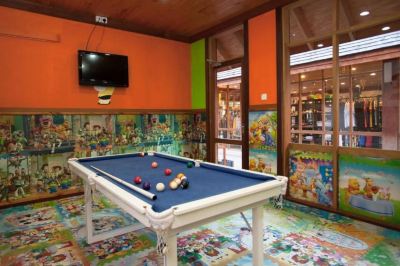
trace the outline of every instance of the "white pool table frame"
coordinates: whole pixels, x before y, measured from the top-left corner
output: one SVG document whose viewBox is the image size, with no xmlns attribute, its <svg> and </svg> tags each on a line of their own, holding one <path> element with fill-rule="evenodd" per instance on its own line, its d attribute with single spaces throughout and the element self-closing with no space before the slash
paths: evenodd
<svg viewBox="0 0 400 266">
<path fill-rule="evenodd" d="M 179 233 L 236 213 L 252 208 L 253 221 L 252 224 L 253 246 L 253 265 L 259 266 L 263 264 L 263 206 L 268 198 L 275 197 L 286 193 L 287 177 L 256 173 L 259 175 L 274 177 L 275 180 L 270 181 L 202 199 L 174 206 L 160 213 L 153 211 L 150 204 L 142 200 L 89 169 L 81 165 L 75 157 L 68 161 L 72 174 L 78 176 L 84 180 L 85 206 L 86 225 L 87 241 L 89 244 L 100 241 L 145 227 L 149 227 L 159 235 L 166 235 L 166 240 L 167 248 L 165 256 L 165 261 L 167 265 L 178 265 L 177 258 L 177 234 Z M 92 198 L 95 189 L 100 192 L 141 223 L 141 225 L 135 225 L 112 231 L 94 235 L 92 216 Z M 181 157 L 160 153 L 153 153 L 173 158 L 186 159 Z M 221 168 L 231 168 L 226 166 L 218 165 Z M 254 173 L 247 170 L 237 170 L 245 172 Z M 112 155 L 103 157 L 107 158 L 119 155 Z M 200 162 L 200 164 L 210 164 L 205 162 Z"/>
</svg>

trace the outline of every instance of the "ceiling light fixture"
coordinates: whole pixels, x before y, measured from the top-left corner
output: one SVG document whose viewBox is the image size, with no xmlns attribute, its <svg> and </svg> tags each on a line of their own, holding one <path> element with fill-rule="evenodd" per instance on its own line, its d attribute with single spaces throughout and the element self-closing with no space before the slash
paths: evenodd
<svg viewBox="0 0 400 266">
<path fill-rule="evenodd" d="M 384 26 L 384 28 L 383 26 L 381 30 L 383 31 L 387 31 L 391 29 L 391 27 L 389 26 Z"/>
<path fill-rule="evenodd" d="M 356 67 L 352 67 L 351 69 L 352 71 L 356 71 L 358 69 Z"/>
<path fill-rule="evenodd" d="M 360 14 L 358 15 L 363 16 L 367 16 L 371 13 L 367 10 L 360 12 Z"/>
<path fill-rule="evenodd" d="M 320 48 L 324 46 L 324 44 L 320 43 L 316 46 L 319 47 L 320 47 Z"/>
<path fill-rule="evenodd" d="M 376 73 L 374 72 L 369 74 L 371 75 L 369 76 L 376 76 Z"/>
<path fill-rule="evenodd" d="M 307 78 L 305 77 L 307 76 L 303 74 L 299 77 L 301 77 L 301 79 Z"/>
<path fill-rule="evenodd" d="M 344 82 L 339 83 L 342 85 L 343 85 L 347 84 Z"/>
</svg>

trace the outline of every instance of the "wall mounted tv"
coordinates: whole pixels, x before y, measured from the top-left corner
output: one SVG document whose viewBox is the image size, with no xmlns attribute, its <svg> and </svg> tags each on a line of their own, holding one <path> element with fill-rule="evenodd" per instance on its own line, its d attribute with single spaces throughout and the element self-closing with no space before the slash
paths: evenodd
<svg viewBox="0 0 400 266">
<path fill-rule="evenodd" d="M 87 51 L 79 50 L 78 53 L 78 61 L 79 85 L 100 86 L 125 87 L 129 87 L 128 62 L 128 58 L 127 56 Z"/>
</svg>

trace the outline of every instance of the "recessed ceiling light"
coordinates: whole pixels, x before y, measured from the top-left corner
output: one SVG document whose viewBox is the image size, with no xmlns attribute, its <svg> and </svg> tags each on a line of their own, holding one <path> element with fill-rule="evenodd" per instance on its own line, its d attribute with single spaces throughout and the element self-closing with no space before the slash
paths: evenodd
<svg viewBox="0 0 400 266">
<path fill-rule="evenodd" d="M 369 76 L 376 76 L 376 73 L 374 72 L 369 74 L 371 75 Z"/>
<path fill-rule="evenodd" d="M 322 91 L 321 87 L 320 89 L 319 87 L 318 91 Z"/>
<path fill-rule="evenodd" d="M 323 47 L 325 45 L 321 43 L 320 43 L 316 46 L 319 47 Z"/>
<path fill-rule="evenodd" d="M 358 84 L 354 86 L 357 88 L 359 88 L 362 87 Z"/>
<path fill-rule="evenodd" d="M 347 84 L 344 82 L 339 83 L 342 85 L 343 85 Z"/>
<path fill-rule="evenodd" d="M 303 86 L 303 89 L 307 89 L 307 87 L 305 86 Z"/>
<path fill-rule="evenodd" d="M 387 31 L 391 29 L 389 26 L 385 26 L 380 30 L 385 31 Z"/>
<path fill-rule="evenodd" d="M 356 67 L 352 67 L 351 69 L 352 71 L 356 71 L 358 69 Z"/>
<path fill-rule="evenodd" d="M 304 74 L 300 76 L 302 80 L 303 79 L 306 78 L 306 74 L 305 76 Z"/>
<path fill-rule="evenodd" d="M 366 10 L 361 12 L 360 11 L 360 16 L 367 16 L 371 13 L 370 12 Z"/>
</svg>

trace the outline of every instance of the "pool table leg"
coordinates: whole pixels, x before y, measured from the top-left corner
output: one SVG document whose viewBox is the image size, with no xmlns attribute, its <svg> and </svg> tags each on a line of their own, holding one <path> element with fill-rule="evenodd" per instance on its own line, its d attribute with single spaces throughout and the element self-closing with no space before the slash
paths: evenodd
<svg viewBox="0 0 400 266">
<path fill-rule="evenodd" d="M 168 266 L 174 266 L 178 265 L 177 252 L 177 235 L 175 234 L 171 234 L 168 236 L 167 243 L 168 250 L 164 260 L 165 262 L 164 264 Z"/>
<path fill-rule="evenodd" d="M 264 258 L 263 251 L 263 214 L 264 214 L 263 210 L 263 206 L 262 205 L 252 209 L 252 214 L 253 222 L 252 226 L 253 246 L 253 265 L 258 266 L 262 266 L 263 264 L 263 256 Z"/>
</svg>

